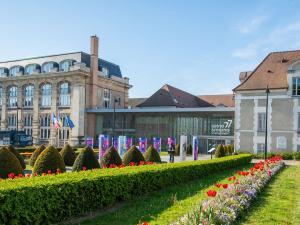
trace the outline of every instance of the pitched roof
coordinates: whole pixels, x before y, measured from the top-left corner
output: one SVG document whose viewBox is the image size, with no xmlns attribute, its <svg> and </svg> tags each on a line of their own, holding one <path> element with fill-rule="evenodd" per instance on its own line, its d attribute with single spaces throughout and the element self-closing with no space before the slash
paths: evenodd
<svg viewBox="0 0 300 225">
<path fill-rule="evenodd" d="M 215 106 L 221 106 L 230 107 L 234 107 L 235 105 L 234 97 L 233 94 L 221 94 L 219 95 L 203 95 L 197 96 L 201 99 Z"/>
<path fill-rule="evenodd" d="M 147 98 L 129 98 L 128 101 L 128 105 L 132 108 L 136 108 L 137 106 L 138 105 L 144 102 Z"/>
<path fill-rule="evenodd" d="M 266 56 L 266 57 L 256 68 L 245 80 L 245 81 L 238 85 L 233 91 L 254 90 L 264 90 L 267 86 L 271 89 L 287 89 L 288 87 L 287 78 L 287 74 L 288 66 L 294 62 L 300 59 L 300 50 L 294 50 L 296 51 L 273 52 Z"/>
<path fill-rule="evenodd" d="M 152 95 L 152 96 L 147 99 L 142 103 L 136 106 L 139 107 L 158 107 L 165 106 L 182 108 L 186 108 L 207 107 L 212 107 L 214 106 L 205 101 L 189 93 L 166 84 Z"/>
</svg>

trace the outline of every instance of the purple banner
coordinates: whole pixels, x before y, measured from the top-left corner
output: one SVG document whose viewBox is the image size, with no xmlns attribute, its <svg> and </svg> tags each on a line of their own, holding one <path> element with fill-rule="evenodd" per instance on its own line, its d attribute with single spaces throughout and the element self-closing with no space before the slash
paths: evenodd
<svg viewBox="0 0 300 225">
<path fill-rule="evenodd" d="M 147 138 L 143 137 L 141 138 L 139 138 L 139 149 L 142 153 L 146 153 L 145 152 L 147 148 Z"/>
<path fill-rule="evenodd" d="M 103 157 L 106 151 L 109 147 L 109 138 L 105 135 L 99 135 L 99 160 Z"/>
<path fill-rule="evenodd" d="M 169 151 L 171 149 L 171 145 L 173 145 L 175 149 L 176 142 L 176 138 L 172 137 L 169 137 L 167 142 Z"/>
<path fill-rule="evenodd" d="M 161 151 L 161 138 L 159 137 L 154 137 L 153 140 L 153 146 L 157 151 L 159 154 Z"/>
<path fill-rule="evenodd" d="M 87 137 L 86 141 L 86 145 L 92 148 L 93 148 L 93 137 Z"/>
<path fill-rule="evenodd" d="M 131 148 L 133 140 L 131 137 L 126 137 L 126 149 L 129 150 L 127 149 Z"/>
</svg>

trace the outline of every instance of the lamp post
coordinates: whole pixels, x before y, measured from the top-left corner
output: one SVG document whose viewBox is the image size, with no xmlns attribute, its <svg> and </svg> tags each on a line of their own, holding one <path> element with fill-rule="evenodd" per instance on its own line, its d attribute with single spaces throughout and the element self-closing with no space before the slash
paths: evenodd
<svg viewBox="0 0 300 225">
<path fill-rule="evenodd" d="M 267 85 L 266 92 L 266 109 L 265 124 L 265 139 L 264 154 L 264 158 L 266 161 L 267 157 L 267 143 L 268 139 L 267 141 L 268 131 L 268 103 L 270 90 L 269 89 Z"/>
<path fill-rule="evenodd" d="M 115 109 L 116 103 L 119 103 L 120 105 L 120 98 L 116 99 L 117 98 L 114 98 L 113 109 L 113 129 L 112 142 L 114 140 L 115 134 Z"/>
</svg>

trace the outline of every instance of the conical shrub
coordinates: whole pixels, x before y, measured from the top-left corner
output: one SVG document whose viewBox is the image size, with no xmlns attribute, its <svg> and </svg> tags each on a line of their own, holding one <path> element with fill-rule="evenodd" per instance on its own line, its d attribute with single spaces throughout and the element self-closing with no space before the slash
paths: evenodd
<svg viewBox="0 0 300 225">
<path fill-rule="evenodd" d="M 65 172 L 66 171 L 65 164 L 62 158 L 57 149 L 52 146 L 48 146 L 38 157 L 34 165 L 33 172 L 34 173 L 40 174 L 44 173 L 48 173 L 49 169 L 52 173 L 56 173 L 56 172 L 58 168 L 61 172 Z"/>
<path fill-rule="evenodd" d="M 42 146 L 37 147 L 30 158 L 29 164 L 30 166 L 34 166 L 35 162 L 40 154 L 46 149 L 45 145 L 40 145 Z"/>
<path fill-rule="evenodd" d="M 10 152 L 11 152 L 16 156 L 20 163 L 23 169 L 27 168 L 26 167 L 26 166 L 23 156 L 11 145 L 10 145 L 7 147 Z"/>
<path fill-rule="evenodd" d="M 76 158 L 76 156 L 75 152 L 69 144 L 66 144 L 62 150 L 61 149 L 60 153 L 63 159 L 66 166 L 73 166 L 74 162 Z"/>
<path fill-rule="evenodd" d="M 192 151 L 193 153 L 193 148 L 191 144 L 189 144 L 187 148 L 187 155 L 192 155 L 193 154 Z"/>
<path fill-rule="evenodd" d="M 161 162 L 161 159 L 159 154 L 157 150 L 151 145 L 152 146 L 149 146 L 147 150 L 144 154 L 145 161 L 148 162 Z"/>
<path fill-rule="evenodd" d="M 9 150 L 5 147 L 2 147 L 0 150 L 0 178 L 4 179 L 8 177 L 8 174 L 13 173 L 16 175 L 21 174 L 23 174 L 23 169 L 17 157 Z"/>
<path fill-rule="evenodd" d="M 75 161 L 73 165 L 72 171 L 80 171 L 84 168 L 88 170 L 96 168 L 100 168 L 99 162 L 97 160 L 93 150 L 88 146 L 87 146 L 81 150 Z"/>
<path fill-rule="evenodd" d="M 119 154 L 116 149 L 112 146 L 105 152 L 105 153 L 101 160 L 101 164 L 102 168 L 104 166 L 108 167 L 112 164 L 114 164 L 118 166 L 122 164 L 122 160 Z"/>
<path fill-rule="evenodd" d="M 145 161 L 145 159 L 141 152 L 135 147 L 137 146 L 133 146 L 124 154 L 123 158 L 123 162 L 125 165 L 129 165 L 131 161 L 132 162 L 136 164 L 137 164 L 141 161 Z"/>
<path fill-rule="evenodd" d="M 217 158 L 224 157 L 226 153 L 225 152 L 224 146 L 221 144 L 217 146 L 215 153 L 215 157 Z"/>
<path fill-rule="evenodd" d="M 180 144 L 176 144 L 175 149 L 174 155 L 177 156 L 181 155 L 180 154 Z"/>
</svg>

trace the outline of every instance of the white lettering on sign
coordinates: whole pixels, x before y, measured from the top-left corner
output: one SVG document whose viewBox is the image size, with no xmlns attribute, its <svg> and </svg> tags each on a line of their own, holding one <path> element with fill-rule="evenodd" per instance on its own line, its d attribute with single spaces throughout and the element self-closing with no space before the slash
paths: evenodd
<svg viewBox="0 0 300 225">
<path fill-rule="evenodd" d="M 232 124 L 232 120 L 226 120 L 228 121 L 224 121 L 223 124 L 212 124 L 211 127 L 211 134 L 214 135 L 226 135 L 230 134 Z"/>
</svg>

